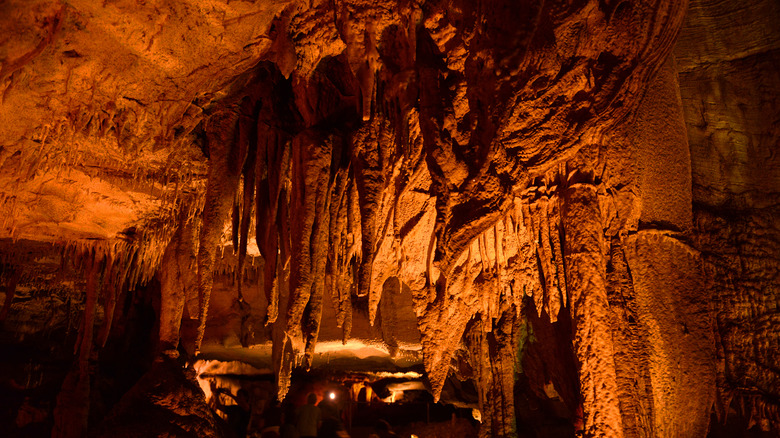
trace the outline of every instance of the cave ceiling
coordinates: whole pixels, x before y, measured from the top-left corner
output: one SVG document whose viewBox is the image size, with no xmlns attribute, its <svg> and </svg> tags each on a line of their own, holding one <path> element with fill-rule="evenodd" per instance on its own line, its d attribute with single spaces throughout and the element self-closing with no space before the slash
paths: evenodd
<svg viewBox="0 0 780 438">
<path fill-rule="evenodd" d="M 568 334 L 538 329 L 537 338 L 567 343 L 572 369 L 535 378 L 554 387 L 574 413 L 580 404 L 586 436 L 705 436 L 713 407 L 726 417 L 732 398 L 766 430 L 780 427 L 778 353 L 778 195 L 780 191 L 778 105 L 780 36 L 772 24 L 780 9 L 773 1 L 743 1 L 720 12 L 717 2 L 699 0 L 586 1 L 253 1 L 0 0 L 0 233 L 6 304 L 0 319 L 10 318 L 16 293 L 69 287 L 85 298 L 72 391 L 82 390 L 90 359 L 107 341 L 123 295 L 157 283 L 158 350 L 198 354 L 232 345 L 260 350 L 282 397 L 294 369 L 341 358 L 347 361 L 377 354 L 368 367 L 401 368 L 421 363 L 428 388 L 437 400 L 452 374 L 477 382 L 485 436 L 514 436 L 513 394 L 519 364 L 531 378 L 543 368 L 523 365 L 523 345 L 533 357 L 547 357 L 530 346 L 529 317 L 551 327 L 570 327 Z M 59 430 L 80 430 L 66 421 Z"/>
</svg>

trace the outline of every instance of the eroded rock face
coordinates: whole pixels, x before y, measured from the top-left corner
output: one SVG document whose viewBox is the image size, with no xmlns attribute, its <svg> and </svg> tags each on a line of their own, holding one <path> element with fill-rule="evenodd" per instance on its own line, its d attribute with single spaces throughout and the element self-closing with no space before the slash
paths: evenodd
<svg viewBox="0 0 780 438">
<path fill-rule="evenodd" d="M 681 88 L 692 158 L 693 205 L 696 244 L 701 250 L 708 294 L 712 297 L 713 313 L 718 335 L 718 415 L 723 422 L 735 412 L 764 430 L 777 425 L 780 412 L 776 403 L 768 401 L 776 397 L 780 375 L 777 368 L 780 334 L 778 330 L 778 236 L 778 191 L 780 180 L 777 151 L 780 128 L 777 123 L 780 77 L 767 67 L 778 63 L 780 39 L 772 24 L 780 15 L 780 7 L 774 2 L 750 1 L 720 9 L 707 2 L 694 2 L 676 50 Z"/>
<path fill-rule="evenodd" d="M 355 339 L 386 347 L 392 363 L 422 362 L 435 399 L 452 373 L 478 383 L 483 436 L 522 435 L 527 403 L 514 403 L 523 390 L 557 409 L 555 415 L 589 436 L 705 436 L 716 391 L 758 401 L 752 414 L 767 428 L 778 427 L 777 406 L 768 401 L 780 393 L 772 365 L 777 357 L 775 252 L 756 260 L 777 241 L 776 214 L 776 75 L 769 74 L 779 39 L 763 22 L 745 29 L 722 26 L 712 34 L 715 4 L 694 2 L 676 52 L 671 53 L 686 16 L 686 3 L 672 0 L 547 2 L 242 2 L 194 1 L 179 3 L 117 1 L 102 4 L 5 1 L 0 19 L 9 30 L 1 47 L 0 189 L 4 219 L 0 237 L 50 242 L 59 258 L 80 260 L 86 297 L 77 364 L 63 386 L 62 401 L 89 392 L 89 363 L 109 335 L 120 292 L 159 284 L 157 352 L 180 348 L 194 355 L 204 346 L 232 339 L 245 346 L 268 343 L 279 395 L 285 396 L 293 367 L 315 365 L 318 342 Z M 61 402 L 54 414 L 59 436 L 77 436 L 85 429 L 89 405 Z M 13 293 L 27 265 L 7 256 L 3 264 L 8 312 L 14 312 Z M 758 0 L 730 10 L 740 23 L 761 12 L 769 24 L 778 7 Z M 547 355 L 535 342 L 564 343 L 559 356 Z M 106 333 L 90 334 L 97 313 Z"/>
</svg>

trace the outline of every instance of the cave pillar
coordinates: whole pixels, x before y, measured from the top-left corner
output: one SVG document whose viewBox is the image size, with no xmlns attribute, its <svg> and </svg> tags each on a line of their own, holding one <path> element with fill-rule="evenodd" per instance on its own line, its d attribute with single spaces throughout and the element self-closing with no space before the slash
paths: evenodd
<svg viewBox="0 0 780 438">
<path fill-rule="evenodd" d="M 564 213 L 562 218 L 565 237 L 565 253 L 566 273 L 574 330 L 574 347 L 579 369 L 580 391 L 582 395 L 585 437 L 624 437 L 615 367 L 609 305 L 606 287 L 606 246 L 596 187 L 591 185 L 574 184 L 565 193 Z"/>
<path fill-rule="evenodd" d="M 639 316 L 639 323 L 645 333 L 650 383 L 652 388 L 652 423 L 655 437 L 704 437 L 707 433 L 715 386 L 714 347 L 707 295 L 702 293 L 706 289 L 702 282 L 699 258 L 696 252 L 667 232 L 654 230 L 645 230 L 626 238 L 625 244 L 626 256 L 633 281 Z"/>
<path fill-rule="evenodd" d="M 640 223 L 651 224 L 655 227 L 683 231 L 691 230 L 692 223 L 691 160 L 674 58 L 670 56 L 650 83 L 648 89 L 637 110 L 636 118 L 631 125 L 628 140 L 634 150 L 632 163 L 636 168 L 636 176 L 641 200 Z"/>
<path fill-rule="evenodd" d="M 640 198 L 639 232 L 629 232 L 621 242 L 632 284 L 642 350 L 638 352 L 643 358 L 644 378 L 649 381 L 650 392 L 642 404 L 653 407 L 644 412 L 641 422 L 657 437 L 704 437 L 707 433 L 711 408 L 714 400 L 714 347 L 709 312 L 698 253 L 684 243 L 692 229 L 691 159 L 674 58 L 670 56 L 653 79 L 638 109 L 628 140 L 632 145 Z"/>
</svg>

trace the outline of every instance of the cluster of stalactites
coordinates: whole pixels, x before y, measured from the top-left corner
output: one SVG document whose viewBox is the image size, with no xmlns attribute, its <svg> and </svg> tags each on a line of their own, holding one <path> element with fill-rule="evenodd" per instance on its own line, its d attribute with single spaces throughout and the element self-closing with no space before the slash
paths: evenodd
<svg viewBox="0 0 780 438">
<path fill-rule="evenodd" d="M 422 153 L 418 115 L 410 110 L 405 121 L 411 146 L 399 148 L 389 120 L 379 116 L 349 139 L 308 129 L 284 143 L 272 145 L 256 161 L 255 175 L 263 175 L 255 186 L 245 176 L 235 184 L 237 194 L 224 199 L 241 199 L 233 206 L 233 240 L 238 253 L 238 273 L 243 263 L 252 216 L 246 212 L 254 208 L 257 245 L 265 261 L 263 282 L 268 300 L 266 323 L 281 323 L 285 333 L 280 348 L 291 363 L 279 365 L 280 388 L 286 387 L 287 373 L 297 364 L 308 366 L 316 344 L 324 293 L 330 293 L 336 308 L 337 325 L 342 328 L 345 343 L 350 334 L 353 302 L 367 295 L 370 321 L 374 323 L 385 281 L 394 277 L 411 289 L 425 348 L 426 364 L 437 397 L 447 375 L 451 353 L 457 349 L 468 321 L 479 316 L 488 332 L 508 302 L 519 312 L 524 296 L 532 296 L 539 313 L 546 312 L 553 321 L 567 301 L 562 263 L 560 201 L 556 186 L 529 189 L 526 195 L 514 198 L 510 208 L 496 222 L 472 241 L 446 280 L 435 265 L 435 199 L 430 192 L 431 178 Z M 280 281 L 289 275 L 289 298 L 280 304 Z M 389 151 L 379 151 L 378 144 L 386 145 Z M 436 287 L 446 289 L 443 299 Z M 368 280 L 364 286 L 360 283 L 364 275 Z M 289 271 L 286 275 L 280 268 L 286 266 Z"/>
<path fill-rule="evenodd" d="M 70 264 L 75 271 L 84 274 L 86 296 L 83 316 L 79 327 L 77 340 L 74 346 L 76 361 L 68 374 L 58 395 L 54 415 L 54 435 L 68 437 L 85 436 L 89 409 L 91 359 L 95 349 L 105 346 L 113 323 L 122 306 L 117 306 L 121 293 L 132 290 L 147 283 L 157 272 L 166 246 L 163 242 L 170 240 L 170 236 L 157 236 L 147 235 L 145 239 L 135 242 L 117 240 L 112 242 L 101 240 L 72 242 L 63 248 L 61 259 L 63 265 Z M 96 334 L 95 327 L 98 305 L 102 306 L 104 317 Z M 59 272 L 66 270 L 64 265 Z"/>
<path fill-rule="evenodd" d="M 286 39 L 299 61 L 294 69 L 264 62 L 239 94 L 221 103 L 204 123 L 210 160 L 198 257 L 197 279 L 201 305 L 198 345 L 202 339 L 213 280 L 217 244 L 230 212 L 239 273 L 244 263 L 252 219 L 256 224 L 255 239 L 265 262 L 264 285 L 269 304 L 267 322 L 284 331 L 275 347 L 281 394 L 293 362 L 308 365 L 317 341 L 324 293 L 331 293 L 338 305 L 337 318 L 348 338 L 353 299 L 367 297 L 369 318 L 374 323 L 384 283 L 394 276 L 411 290 L 422 336 L 426 368 L 437 397 L 447 373 L 451 354 L 457 348 L 468 321 L 479 315 L 488 331 L 506 301 L 517 305 L 526 295 L 553 320 L 569 300 L 563 268 L 561 202 L 555 188 L 518 195 L 532 180 L 573 154 L 584 134 L 595 137 L 630 112 L 649 77 L 669 51 L 684 9 L 678 2 L 656 1 L 646 7 L 618 8 L 595 4 L 568 6 L 567 14 L 552 13 L 558 5 L 541 6 L 528 17 L 503 17 L 492 8 L 458 9 L 439 4 L 423 11 L 419 5 L 403 4 L 406 14 L 369 4 L 312 5 L 313 9 L 290 12 L 290 24 L 306 19 L 312 25 Z M 534 33 L 543 16 L 550 32 L 571 35 L 587 22 L 590 33 L 581 35 L 576 49 L 564 45 L 554 50 Z M 278 285 L 289 268 L 289 295 L 285 301 Z M 530 31 L 515 23 L 531 17 Z"/>
<path fill-rule="evenodd" d="M 118 240 L 110 241 L 96 240 L 70 242 L 63 250 L 62 263 L 71 263 L 76 270 L 85 274 L 87 299 L 100 299 L 103 305 L 105 316 L 98 340 L 98 345 L 103 346 L 106 342 L 117 311 L 116 304 L 121 292 L 134 291 L 137 287 L 145 285 L 156 275 L 162 260 L 166 242 L 170 240 L 170 235 L 147 235 L 142 239 L 132 241 Z"/>
</svg>

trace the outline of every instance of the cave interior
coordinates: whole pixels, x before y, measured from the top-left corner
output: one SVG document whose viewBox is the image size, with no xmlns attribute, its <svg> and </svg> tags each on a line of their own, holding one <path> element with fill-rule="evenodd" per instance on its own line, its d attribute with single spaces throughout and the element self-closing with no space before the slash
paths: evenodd
<svg viewBox="0 0 780 438">
<path fill-rule="evenodd" d="M 780 10 L 778 0 L 495 0 L 487 3 L 464 0 L 0 0 L 0 415 L 1 435 L 12 437 L 276 437 L 314 393 L 325 418 L 319 436 L 387 436 L 436 437 L 780 437 Z M 248 424 L 236 426 L 227 406 L 248 412 Z"/>
</svg>

